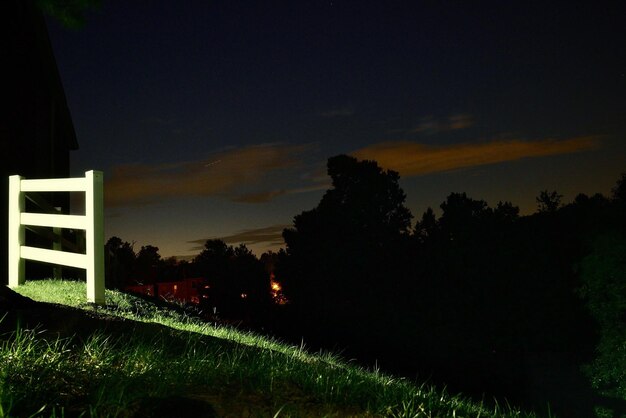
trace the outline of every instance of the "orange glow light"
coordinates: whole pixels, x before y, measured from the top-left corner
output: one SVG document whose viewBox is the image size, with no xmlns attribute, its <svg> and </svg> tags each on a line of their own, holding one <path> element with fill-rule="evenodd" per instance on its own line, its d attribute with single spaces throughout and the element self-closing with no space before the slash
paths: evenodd
<svg viewBox="0 0 626 418">
<path fill-rule="evenodd" d="M 282 287 L 280 283 L 274 280 L 273 281 L 274 277 L 273 273 L 270 277 L 270 284 L 271 292 L 270 290 L 271 295 L 274 300 L 275 303 L 282 305 L 286 304 L 288 302 L 286 298 L 283 294 L 282 291 Z"/>
</svg>

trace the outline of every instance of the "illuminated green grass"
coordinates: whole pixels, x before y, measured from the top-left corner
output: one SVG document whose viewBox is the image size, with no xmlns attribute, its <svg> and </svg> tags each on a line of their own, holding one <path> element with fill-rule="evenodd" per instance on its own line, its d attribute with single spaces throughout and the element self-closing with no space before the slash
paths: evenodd
<svg viewBox="0 0 626 418">
<path fill-rule="evenodd" d="M 54 336 L 42 329 L 18 329 L 0 338 L 0 416 L 49 416 L 122 417 L 141 416 L 188 407 L 196 408 L 195 416 L 308 417 L 312 416 L 353 417 L 531 417 L 535 416 L 506 407 L 488 408 L 460 396 L 453 396 L 426 385 L 419 385 L 375 371 L 367 371 L 328 353 L 313 354 L 300 347 L 286 345 L 263 336 L 205 323 L 179 310 L 169 309 L 120 292 L 106 291 L 107 306 L 97 308 L 85 303 L 85 283 L 63 281 L 30 281 L 16 290 L 34 300 L 56 303 L 84 309 L 96 318 L 113 320 L 134 326 L 134 332 L 128 333 L 99 330 L 78 330 L 74 336 Z M 199 412 L 203 407 L 208 408 L 203 415 Z"/>
</svg>

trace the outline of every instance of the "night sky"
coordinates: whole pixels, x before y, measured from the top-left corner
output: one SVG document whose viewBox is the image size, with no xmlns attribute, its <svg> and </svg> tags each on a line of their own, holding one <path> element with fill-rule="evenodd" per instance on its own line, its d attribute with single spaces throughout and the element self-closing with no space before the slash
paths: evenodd
<svg viewBox="0 0 626 418">
<path fill-rule="evenodd" d="M 450 192 L 462 192 L 495 206 L 500 199 L 514 202 L 524 215 L 536 211 L 535 198 L 542 189 L 557 190 L 568 203 L 579 193 L 608 193 L 626 167 L 626 48 L 624 44 L 623 14 L 608 1 L 601 4 L 550 6 L 546 2 L 386 1 L 103 1 L 101 9 L 87 14 L 84 28 L 72 31 L 48 20 L 51 39 L 80 146 L 72 155 L 72 175 L 79 176 L 90 168 L 105 171 L 106 238 L 115 235 L 139 245 L 156 245 L 163 257 L 196 255 L 207 238 L 223 238 L 229 244 L 245 243 L 258 254 L 282 246 L 281 230 L 292 222 L 294 216 L 317 205 L 330 182 L 325 173 L 326 158 L 343 153 L 378 161 L 382 167 L 399 171 L 408 206 L 417 219 L 429 205 L 436 210 Z"/>
</svg>

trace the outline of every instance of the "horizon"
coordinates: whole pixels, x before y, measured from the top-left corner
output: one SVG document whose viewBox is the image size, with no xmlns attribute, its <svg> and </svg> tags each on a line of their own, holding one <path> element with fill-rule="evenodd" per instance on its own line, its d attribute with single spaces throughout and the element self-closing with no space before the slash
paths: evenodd
<svg viewBox="0 0 626 418">
<path fill-rule="evenodd" d="M 191 262 L 203 249 L 204 243 L 208 240 L 223 240 L 227 245 L 235 247 L 243 243 L 258 259 L 264 253 L 271 251 L 276 252 L 281 249 L 286 249 L 284 242 L 271 246 L 265 246 L 255 245 L 255 241 L 260 235 L 264 243 L 268 238 L 262 238 L 272 231 L 281 231 L 285 228 L 292 228 L 293 224 L 289 225 L 278 225 L 273 227 L 239 231 L 231 236 L 217 237 L 210 237 L 204 240 L 196 240 L 197 247 L 194 254 L 175 255 L 161 255 L 161 259 L 175 258 L 177 262 L 182 261 L 186 261 Z M 574 202 L 575 197 L 581 194 L 584 194 L 590 197 L 598 193 L 608 199 L 611 198 L 612 191 L 620 177 L 617 177 L 611 186 L 607 188 L 608 192 L 575 193 L 569 200 L 564 195 L 561 200 L 561 206 L 565 206 Z M 442 212 L 440 205 L 443 201 L 433 206 L 428 206 L 418 215 L 412 212 L 413 216 L 410 234 L 416 223 L 427 208 L 431 208 L 437 218 L 441 216 Z M 515 206 L 520 208 L 519 217 L 530 216 L 538 212 L 538 205 L 535 199 L 533 202 L 534 206 L 528 206 L 525 212 L 516 202 L 510 202 Z M 159 246 L 152 243 L 147 242 L 138 245 L 137 252 L 141 246 L 152 245 L 156 247 L 161 251 Z M 130 243 L 134 246 L 138 242 L 134 240 L 129 240 L 124 237 L 118 237 Z M 486 202 L 491 209 L 495 208 L 497 203 Z M 479 199 L 467 194 L 469 198 L 477 200 L 484 200 Z M 466 193 L 461 191 L 447 193 L 446 197 L 451 193 Z M 538 191 L 537 198 L 541 191 Z M 501 198 L 499 201 L 505 202 Z M 551 192 L 552 190 L 543 189 Z M 622 174 L 626 174 L 625 170 Z"/>
<path fill-rule="evenodd" d="M 99 10 L 87 13 L 84 28 L 70 31 L 47 19 L 51 41 L 80 147 L 72 156 L 72 176 L 93 168 L 105 172 L 106 235 L 157 246 L 163 255 L 192 255 L 199 243 L 210 238 L 227 238 L 231 243 L 246 242 L 256 254 L 279 246 L 279 232 L 300 212 L 314 208 L 329 185 L 324 166 L 327 158 L 341 153 L 378 161 L 383 168 L 399 171 L 409 210 L 418 218 L 428 206 L 436 210 L 450 192 L 464 192 L 493 206 L 501 199 L 519 206 L 522 214 L 532 213 L 540 190 L 557 190 L 568 203 L 578 194 L 608 193 L 626 167 L 626 79 L 619 13 L 596 4 L 584 9 L 547 6 L 537 10 L 519 4 L 416 4 L 410 1 L 390 4 L 345 1 L 304 3 L 251 3 L 245 6 L 228 2 L 182 4 L 164 0 L 147 7 L 137 4 L 104 2 Z"/>
</svg>

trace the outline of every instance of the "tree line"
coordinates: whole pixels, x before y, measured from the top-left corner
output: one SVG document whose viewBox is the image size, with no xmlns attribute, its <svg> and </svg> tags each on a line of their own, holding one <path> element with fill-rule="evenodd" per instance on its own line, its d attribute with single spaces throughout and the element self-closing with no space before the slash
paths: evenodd
<svg viewBox="0 0 626 418">
<path fill-rule="evenodd" d="M 291 303 L 289 317 L 294 325 L 284 334 L 311 336 L 325 347 L 345 348 L 347 355 L 362 356 L 414 377 L 415 373 L 464 391 L 499 395 L 541 409 L 557 394 L 539 388 L 556 373 L 563 378 L 561 391 L 581 392 L 579 400 L 561 401 L 562 416 L 590 416 L 593 402 L 612 403 L 608 398 L 599 401 L 599 395 L 626 400 L 626 356 L 624 349 L 626 330 L 626 174 L 618 180 L 610 196 L 578 194 L 572 203 L 564 204 L 557 191 L 542 190 L 537 198 L 537 212 L 520 217 L 519 208 L 510 202 L 498 202 L 494 207 L 461 193 L 451 193 L 441 205 L 439 217 L 430 207 L 411 228 L 411 217 L 396 172 L 380 168 L 375 161 L 362 161 L 343 155 L 328 159 L 328 171 L 333 187 L 325 193 L 317 207 L 295 216 L 293 226 L 284 231 L 286 250 L 279 252 L 276 272 Z M 564 378 L 568 373 L 575 374 L 586 363 L 586 376 L 597 391 L 582 394 L 590 382 Z"/>
<path fill-rule="evenodd" d="M 151 245 L 142 246 L 136 253 L 133 244 L 114 236 L 109 239 L 105 245 L 105 280 L 107 288 L 124 290 L 130 286 L 155 284 L 161 282 L 179 281 L 188 278 L 204 278 L 206 283 L 199 291 L 201 296 L 199 310 L 205 312 L 219 313 L 221 318 L 244 319 L 254 324 L 262 323 L 272 305 L 280 295 L 271 291 L 270 273 L 268 269 L 267 254 L 259 259 L 243 244 L 233 247 L 218 239 L 207 240 L 202 251 L 191 261 L 179 261 L 174 257 L 163 259 L 159 253 L 159 248 Z"/>
<path fill-rule="evenodd" d="M 618 400 L 626 400 L 626 355 L 623 346 L 626 336 L 626 175 L 622 175 L 609 196 L 580 194 L 567 205 L 556 191 L 543 190 L 537 197 L 537 212 L 524 217 L 512 202 L 500 201 L 493 207 L 464 193 L 451 193 L 440 206 L 440 216 L 429 207 L 414 224 L 396 171 L 382 169 L 375 161 L 359 161 L 343 154 L 329 159 L 327 166 L 332 183 L 317 206 L 294 217 L 293 226 L 284 230 L 285 249 L 256 258 L 245 246 L 232 247 L 219 240 L 208 240 L 203 251 L 190 263 L 179 263 L 188 273 L 214 278 L 223 309 L 231 314 L 261 318 L 263 328 L 298 343 L 302 338 L 314 347 L 338 350 L 370 364 L 378 362 L 388 370 L 448 385 L 451 390 L 505 396 L 511 401 L 542 409 L 556 394 L 540 387 L 551 374 L 574 373 L 584 367 L 583 382 L 573 378 L 560 389 L 578 394 L 580 399 L 552 406 L 566 416 L 590 416 L 593 403 L 610 408 L 624 407 Z M 117 239 L 106 244 L 115 261 L 106 271 L 117 271 L 117 277 L 161 263 L 160 274 L 167 272 L 167 260 L 159 260 L 152 246 L 143 247 L 133 256 L 132 245 Z M 289 303 L 281 306 L 271 303 L 269 273 L 275 274 Z M 243 293 L 255 301 L 241 308 Z M 580 394 L 592 383 L 596 391 Z M 134 268 L 119 261 L 134 259 Z"/>
</svg>

